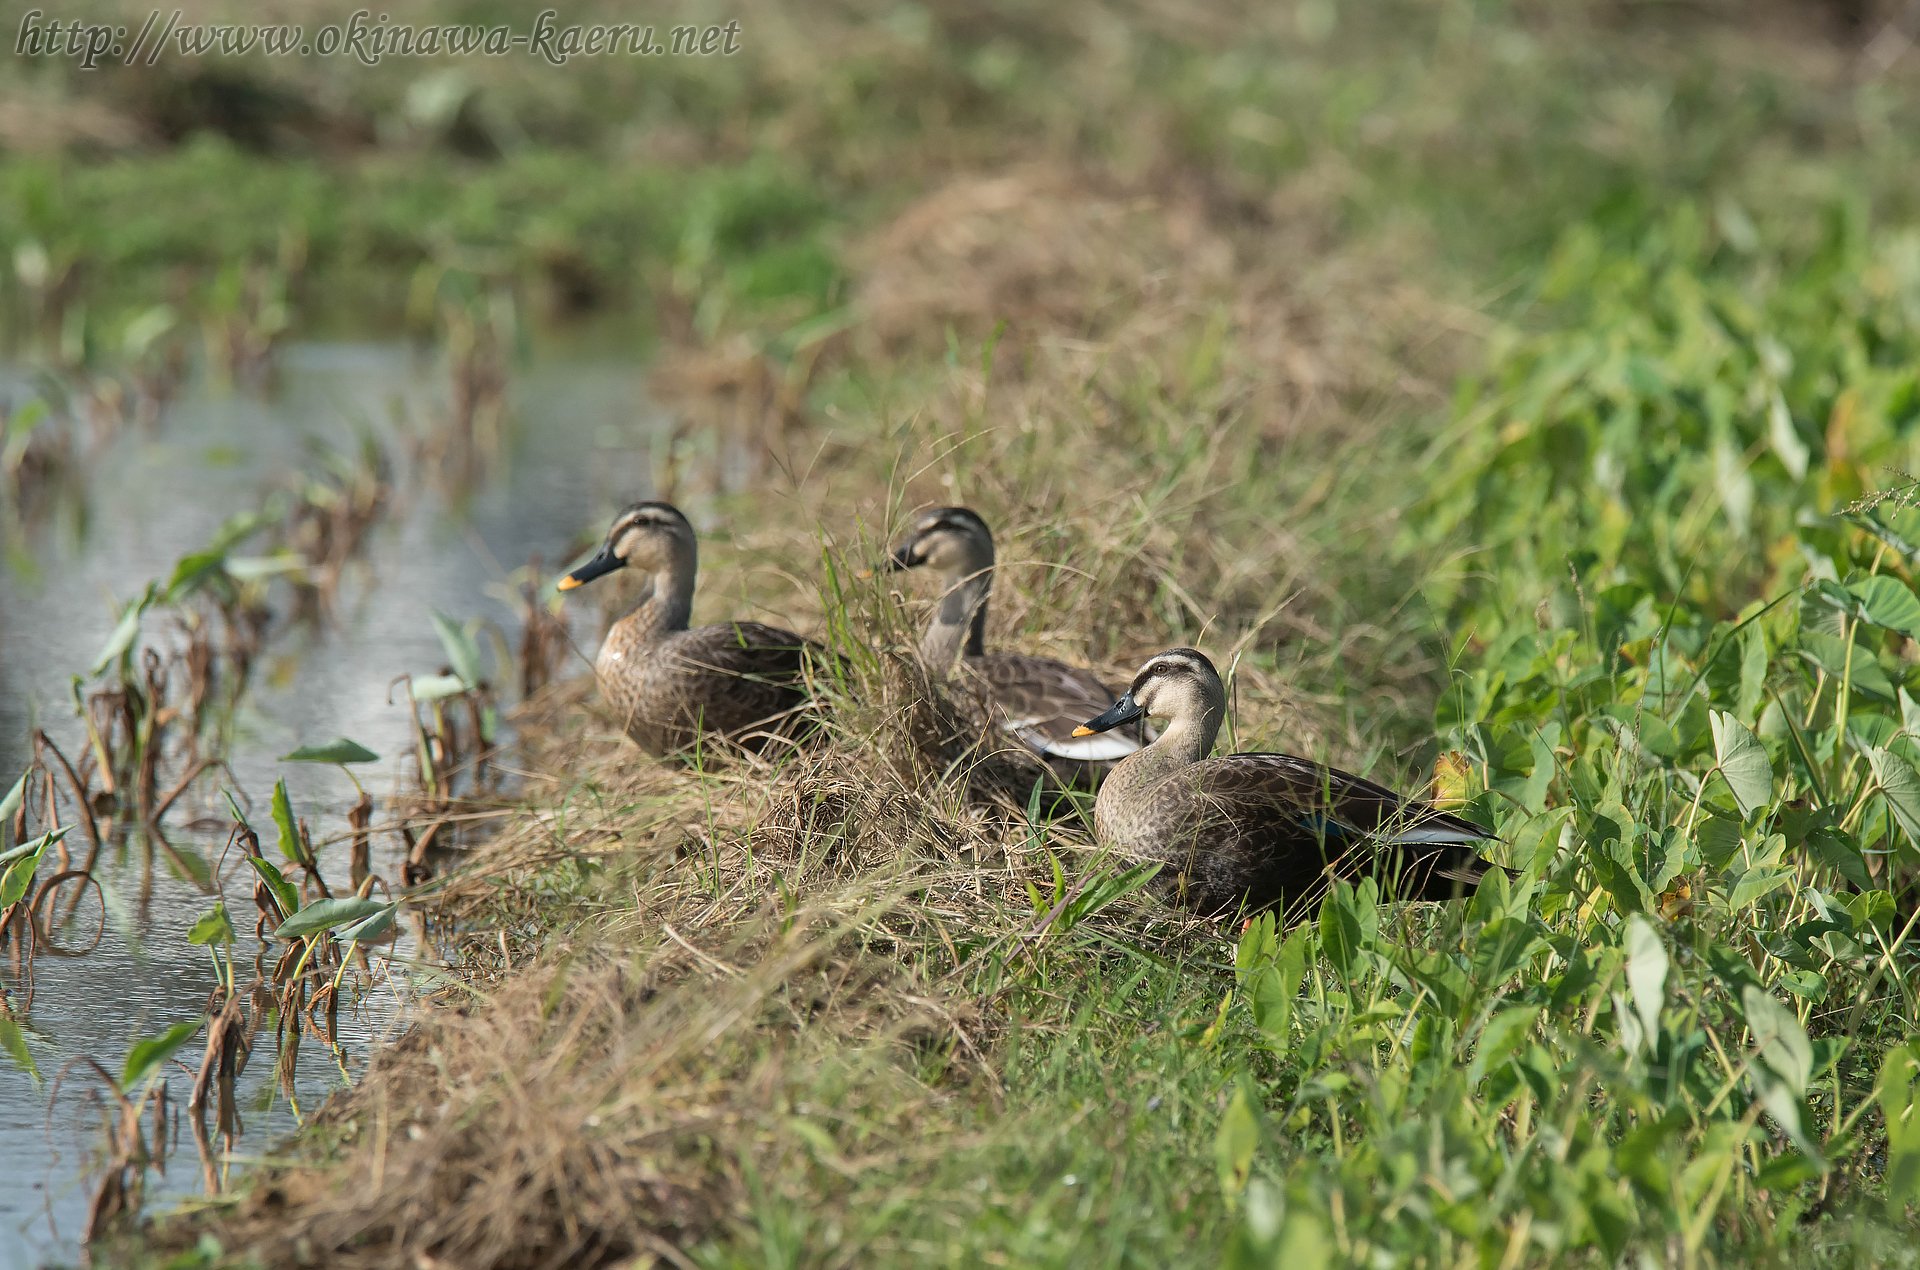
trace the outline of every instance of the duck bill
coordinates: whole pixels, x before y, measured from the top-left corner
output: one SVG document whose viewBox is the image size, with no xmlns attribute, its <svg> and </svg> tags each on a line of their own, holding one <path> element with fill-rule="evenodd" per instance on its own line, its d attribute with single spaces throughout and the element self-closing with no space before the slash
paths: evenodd
<svg viewBox="0 0 1920 1270">
<path fill-rule="evenodd" d="M 623 567 L 624 562 L 608 545 L 587 562 L 564 576 L 557 582 L 557 589 L 563 591 L 574 589 L 605 574 Z"/>
<path fill-rule="evenodd" d="M 911 557 L 911 541 L 902 543 L 894 548 L 884 568 L 884 572 L 897 572 L 911 569 L 916 566 Z"/>
<path fill-rule="evenodd" d="M 1104 732 L 1139 719 L 1145 714 L 1144 709 L 1138 705 L 1130 691 L 1121 696 L 1110 708 L 1076 728 L 1072 734 L 1076 738 Z"/>
</svg>

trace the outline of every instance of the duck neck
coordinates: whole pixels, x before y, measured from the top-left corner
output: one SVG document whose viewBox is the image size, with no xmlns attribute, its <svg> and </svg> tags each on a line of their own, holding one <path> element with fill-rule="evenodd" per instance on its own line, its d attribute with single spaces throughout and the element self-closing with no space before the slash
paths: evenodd
<svg viewBox="0 0 1920 1270">
<path fill-rule="evenodd" d="M 1101 784 L 1099 798 L 1106 802 L 1110 790 L 1115 798 L 1124 797 L 1127 791 L 1150 785 L 1171 774 L 1207 758 L 1212 751 L 1224 718 L 1224 710 L 1210 706 L 1197 714 L 1173 716 L 1151 744 L 1121 761 Z"/>
<path fill-rule="evenodd" d="M 697 567 L 697 554 L 690 544 L 652 575 L 641 603 L 620 623 L 632 638 L 653 639 L 688 629 Z"/>
<path fill-rule="evenodd" d="M 983 566 L 948 578 L 948 587 L 921 642 L 922 657 L 931 670 L 943 674 L 950 670 L 960 656 L 978 657 L 984 654 L 984 634 L 992 570 L 990 558 Z"/>
</svg>

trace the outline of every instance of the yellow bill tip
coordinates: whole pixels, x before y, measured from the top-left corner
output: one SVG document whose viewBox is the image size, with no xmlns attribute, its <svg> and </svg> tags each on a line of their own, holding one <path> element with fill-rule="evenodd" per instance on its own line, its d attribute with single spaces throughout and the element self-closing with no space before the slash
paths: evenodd
<svg viewBox="0 0 1920 1270">
<path fill-rule="evenodd" d="M 1075 728 L 1070 736 L 1076 738 L 1093 735 L 1095 734 L 1094 730 L 1083 725 Z"/>
<path fill-rule="evenodd" d="M 555 587 L 561 591 L 567 591 L 578 587 L 583 584 L 573 575 L 569 574 L 560 578 Z"/>
</svg>

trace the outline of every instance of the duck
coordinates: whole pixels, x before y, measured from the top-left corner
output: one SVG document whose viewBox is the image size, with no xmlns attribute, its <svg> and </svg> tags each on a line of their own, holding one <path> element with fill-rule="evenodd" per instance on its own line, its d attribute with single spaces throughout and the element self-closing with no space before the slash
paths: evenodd
<svg viewBox="0 0 1920 1270">
<path fill-rule="evenodd" d="M 1141 724 L 1120 725 L 1098 736 L 1075 735 L 1076 725 L 1092 713 L 1107 710 L 1119 694 L 1089 671 L 1049 657 L 984 650 L 984 635 L 995 557 L 993 534 L 984 520 L 970 508 L 949 505 L 920 512 L 892 550 L 888 564 L 890 572 L 926 568 L 937 573 L 944 589 L 919 646 L 922 660 L 933 675 L 944 680 L 959 672 L 961 684 L 978 695 L 996 725 L 1060 774 L 1074 781 L 1096 780 L 1116 762 L 1138 752 L 1147 740 Z"/>
<path fill-rule="evenodd" d="M 684 513 L 667 502 L 641 501 L 618 513 L 599 552 L 558 580 L 556 589 L 567 592 L 622 568 L 636 568 L 650 575 L 637 608 L 611 626 L 594 663 L 601 696 L 621 720 L 624 732 L 646 753 L 660 757 L 690 748 L 703 737 L 717 737 L 758 753 L 798 733 L 810 701 L 808 664 L 825 660 L 821 646 L 791 631 L 750 620 L 689 627 L 698 558 L 696 535 Z"/>
<path fill-rule="evenodd" d="M 1094 832 L 1101 845 L 1132 861 L 1163 863 L 1160 887 L 1207 917 L 1302 908 L 1318 900 L 1330 881 L 1374 877 L 1384 893 L 1405 899 L 1444 900 L 1472 890 L 1495 866 L 1479 857 L 1474 847 L 1494 837 L 1474 823 L 1350 773 L 1285 753 L 1244 752 L 1209 757 L 1226 715 L 1227 694 L 1212 661 L 1196 649 L 1173 647 L 1147 660 L 1119 700 L 1075 730 L 1090 737 L 1150 716 L 1166 720 L 1157 738 L 1108 772 L 1094 802 Z"/>
</svg>

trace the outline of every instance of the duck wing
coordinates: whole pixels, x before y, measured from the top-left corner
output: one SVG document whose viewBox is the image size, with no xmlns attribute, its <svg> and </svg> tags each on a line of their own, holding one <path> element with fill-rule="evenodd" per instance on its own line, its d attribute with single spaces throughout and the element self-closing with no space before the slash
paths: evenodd
<svg viewBox="0 0 1920 1270">
<path fill-rule="evenodd" d="M 1138 723 L 1093 736 L 1073 738 L 1074 728 L 1111 707 L 1119 695 L 1090 672 L 1047 657 L 1013 654 L 989 654 L 965 659 L 961 665 L 985 697 L 1003 726 L 1036 752 L 1055 758 L 1098 763 L 1112 762 L 1138 751 L 1145 743 Z"/>
<path fill-rule="evenodd" d="M 731 734 L 756 728 L 776 729 L 808 699 L 804 677 L 809 660 L 823 665 L 829 654 L 817 643 L 788 630 L 748 621 L 717 623 L 683 633 L 673 650 L 680 669 L 697 681 L 684 687 L 684 697 L 700 711 L 706 729 Z"/>
<path fill-rule="evenodd" d="M 1196 903 L 1215 909 L 1237 906 L 1243 899 L 1255 907 L 1309 901 L 1319 896 L 1329 878 L 1376 877 L 1384 891 L 1410 899 L 1444 899 L 1473 888 L 1491 867 L 1472 848 L 1493 835 L 1465 820 L 1350 773 L 1283 753 L 1242 753 L 1205 760 L 1164 779 L 1152 794 L 1154 817 L 1175 827 L 1171 844 L 1184 849 L 1189 887 Z"/>
</svg>

